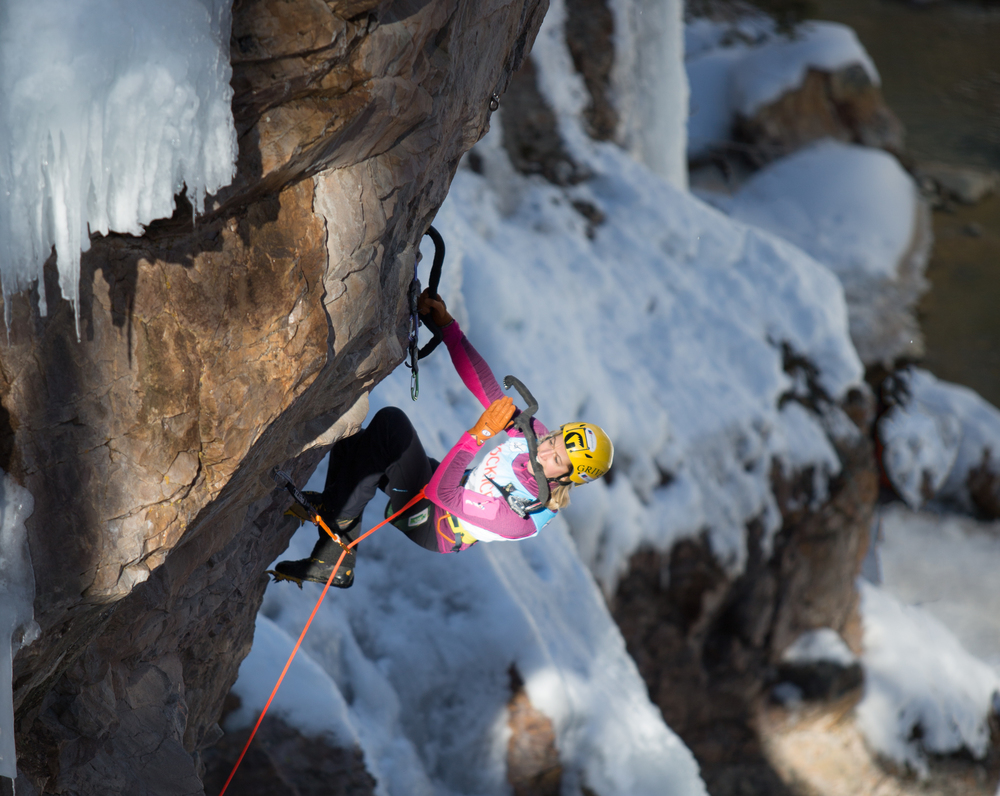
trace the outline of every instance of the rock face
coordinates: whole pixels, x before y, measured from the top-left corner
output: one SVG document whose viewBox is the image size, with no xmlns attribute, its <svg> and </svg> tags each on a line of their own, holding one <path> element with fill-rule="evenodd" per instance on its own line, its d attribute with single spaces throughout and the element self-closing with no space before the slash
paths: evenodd
<svg viewBox="0 0 1000 796">
<path fill-rule="evenodd" d="M 804 631 L 826 627 L 835 628 L 857 652 L 861 644 L 854 582 L 866 549 L 878 484 L 868 435 L 852 433 L 834 438 L 843 468 L 826 501 L 816 506 L 810 496 L 811 473 L 803 472 L 791 477 L 774 472 L 773 481 L 785 521 L 770 558 L 761 553 L 759 529 L 747 528 L 749 560 L 744 573 L 732 580 L 716 562 L 706 540 L 682 540 L 666 555 L 651 550 L 637 553 L 613 600 L 613 611 L 626 643 L 666 720 L 696 755 L 709 792 L 716 796 L 731 794 L 780 794 L 793 792 L 768 760 L 766 735 L 760 732 L 758 715 L 767 698 L 767 688 L 776 681 L 781 653 Z M 852 410 L 866 430 L 872 420 L 870 401 L 857 394 Z"/>
<path fill-rule="evenodd" d="M 226 792 L 232 796 L 270 796 L 283 793 L 294 793 L 300 796 L 371 796 L 375 791 L 376 782 L 366 769 L 361 751 L 339 749 L 323 737 L 306 737 L 277 717 L 268 715 L 264 720 Z M 207 773 L 204 779 L 205 792 L 212 795 L 220 793 L 248 739 L 250 733 L 249 729 L 229 735 L 205 753 Z"/>
<path fill-rule="evenodd" d="M 419 240 L 443 199 L 460 157 L 488 129 L 490 96 L 502 92 L 533 41 L 547 5 L 529 0 L 497 0 L 472 7 L 448 0 L 419 3 L 362 0 L 236 0 L 233 25 L 234 107 L 240 139 L 238 176 L 194 227 L 184 206 L 141 238 L 114 235 L 94 241 L 82 264 L 82 339 L 76 343 L 72 307 L 59 300 L 52 267 L 45 284 L 51 315 L 38 317 L 38 294 L 14 296 L 5 308 L 12 330 L 0 353 L 0 465 L 34 494 L 36 510 L 27 523 L 36 581 L 35 617 L 43 634 L 15 659 L 14 685 L 21 792 L 200 794 L 200 750 L 217 741 L 222 702 L 252 641 L 253 623 L 266 580 L 262 570 L 284 547 L 294 527 L 281 519 L 287 501 L 268 475 L 275 465 L 300 476 L 315 466 L 328 444 L 361 425 L 370 387 L 402 361 L 406 330 L 406 296 Z"/>
<path fill-rule="evenodd" d="M 510 732 L 507 755 L 507 778 L 513 789 L 514 796 L 560 796 L 563 771 L 556 746 L 555 730 L 552 721 L 533 706 L 524 687 L 524 683 L 516 667 L 512 665 L 510 671 L 512 696 L 508 705 L 508 725 Z"/>
</svg>

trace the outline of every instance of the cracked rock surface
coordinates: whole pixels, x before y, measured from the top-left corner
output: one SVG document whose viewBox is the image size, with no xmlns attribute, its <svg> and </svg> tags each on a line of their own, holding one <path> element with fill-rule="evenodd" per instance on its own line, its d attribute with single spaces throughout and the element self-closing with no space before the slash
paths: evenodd
<svg viewBox="0 0 1000 796">
<path fill-rule="evenodd" d="M 361 426 L 370 388 L 402 361 L 406 332 L 406 294 L 420 237 L 441 204 L 460 158 L 489 128 L 489 96 L 504 89 L 533 41 L 547 4 L 533 0 L 490 0 L 472 6 L 448 0 L 415 4 L 404 0 L 236 0 L 233 11 L 234 108 L 240 147 L 237 176 L 194 225 L 183 197 L 174 218 L 153 223 L 143 237 L 95 237 L 81 264 L 81 339 L 76 338 L 72 307 L 60 298 L 52 259 L 44 286 L 8 299 L 9 336 L 0 346 L 0 465 L 33 493 L 36 509 L 27 524 L 36 583 L 35 616 L 42 635 L 14 659 L 20 793 L 201 794 L 201 751 L 216 742 L 222 703 L 252 642 L 253 624 L 266 582 L 263 570 L 285 547 L 294 527 L 281 517 L 288 501 L 268 475 L 278 465 L 302 480 L 333 441 Z M 38 289 L 47 291 L 49 316 L 38 316 Z"/>
</svg>

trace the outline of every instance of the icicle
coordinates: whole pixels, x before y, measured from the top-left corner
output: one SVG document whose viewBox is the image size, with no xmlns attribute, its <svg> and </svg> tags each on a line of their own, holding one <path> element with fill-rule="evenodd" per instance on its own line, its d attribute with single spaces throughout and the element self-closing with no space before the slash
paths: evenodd
<svg viewBox="0 0 1000 796">
<path fill-rule="evenodd" d="M 61 294 L 74 305 L 79 339 L 79 255 L 89 249 L 89 234 L 111 231 L 141 235 L 149 222 L 173 214 L 175 194 L 184 183 L 196 213 L 203 210 L 205 193 L 215 193 L 235 175 L 236 140 L 231 111 L 231 68 L 228 57 L 232 0 L 177 0 L 167 4 L 154 0 L 8 0 L 0 33 L 0 281 L 5 297 L 38 284 L 40 312 L 46 314 L 42 267 L 55 246 Z"/>
<path fill-rule="evenodd" d="M 39 629 L 33 618 L 34 580 L 24 522 L 33 512 L 33 496 L 0 469 L 0 776 L 8 777 L 13 781 L 17 776 L 14 736 L 14 717 L 12 687 L 12 658 L 21 647 L 30 643 L 39 635 Z"/>
</svg>

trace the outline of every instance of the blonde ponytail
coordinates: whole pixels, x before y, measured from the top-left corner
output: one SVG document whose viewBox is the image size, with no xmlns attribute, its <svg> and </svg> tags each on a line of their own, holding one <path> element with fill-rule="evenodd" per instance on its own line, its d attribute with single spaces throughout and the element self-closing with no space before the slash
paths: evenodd
<svg viewBox="0 0 1000 796">
<path fill-rule="evenodd" d="M 564 508 L 570 504 L 570 493 L 574 485 L 571 483 L 559 484 L 550 488 L 550 496 L 546 508 L 555 511 Z"/>
</svg>

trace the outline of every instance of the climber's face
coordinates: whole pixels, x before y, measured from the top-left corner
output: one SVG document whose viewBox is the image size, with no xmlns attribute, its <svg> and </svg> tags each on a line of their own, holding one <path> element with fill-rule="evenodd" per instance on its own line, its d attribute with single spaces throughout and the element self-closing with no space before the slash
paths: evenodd
<svg viewBox="0 0 1000 796">
<path fill-rule="evenodd" d="M 557 434 L 539 444 L 537 451 L 537 459 L 543 470 L 545 477 L 550 480 L 556 480 L 568 475 L 570 468 L 570 462 L 567 450 L 561 434 Z"/>
</svg>

